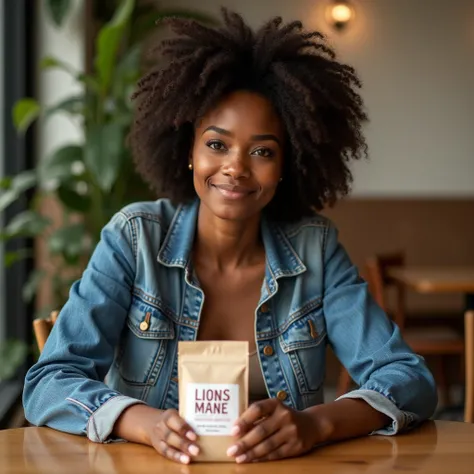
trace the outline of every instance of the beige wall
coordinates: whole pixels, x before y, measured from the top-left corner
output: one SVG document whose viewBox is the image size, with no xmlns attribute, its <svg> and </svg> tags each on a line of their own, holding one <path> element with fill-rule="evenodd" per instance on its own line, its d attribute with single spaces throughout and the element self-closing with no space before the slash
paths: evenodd
<svg viewBox="0 0 474 474">
<path fill-rule="evenodd" d="M 402 250 L 406 252 L 407 265 L 434 265 L 439 266 L 460 265 L 474 265 L 474 199 L 438 199 L 434 200 L 384 199 L 351 199 L 339 203 L 335 208 L 326 210 L 325 214 L 333 220 L 339 228 L 341 240 L 356 264 L 362 267 L 366 258 L 374 254 Z M 446 294 L 441 296 L 408 294 L 408 305 L 411 312 L 438 313 L 454 312 L 460 315 L 463 309 L 463 295 L 452 295 Z"/>
<path fill-rule="evenodd" d="M 197 8 L 217 13 L 221 4 L 241 12 L 253 26 L 257 26 L 270 17 L 280 14 L 286 20 L 303 19 L 306 27 L 319 29 L 330 34 L 330 40 L 345 61 L 355 66 L 364 82 L 363 95 L 372 121 L 366 129 L 370 150 L 370 163 L 357 163 L 355 169 L 354 196 L 367 197 L 453 197 L 474 196 L 474 141 L 472 137 L 474 118 L 474 0 L 353 0 L 356 10 L 356 20 L 346 34 L 336 35 L 329 29 L 324 19 L 324 10 L 329 0 L 198 0 L 161 0 L 159 5 Z"/>
</svg>

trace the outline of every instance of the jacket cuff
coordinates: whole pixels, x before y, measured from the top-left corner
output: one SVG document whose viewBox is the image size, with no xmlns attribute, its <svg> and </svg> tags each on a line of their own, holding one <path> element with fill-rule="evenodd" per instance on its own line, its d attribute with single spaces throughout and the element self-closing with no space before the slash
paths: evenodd
<svg viewBox="0 0 474 474">
<path fill-rule="evenodd" d="M 124 441 L 120 439 L 108 439 L 118 418 L 126 408 L 135 404 L 144 404 L 143 401 L 122 395 L 118 395 L 111 398 L 102 405 L 94 412 L 90 416 L 87 424 L 86 431 L 87 437 L 92 441 L 98 443 L 106 443 L 114 441 Z"/>
<path fill-rule="evenodd" d="M 392 419 L 392 423 L 381 429 L 372 432 L 371 435 L 394 435 L 402 431 L 415 427 L 419 422 L 419 417 L 414 413 L 400 410 L 389 396 L 383 395 L 379 391 L 372 389 L 358 389 L 345 394 L 338 398 L 337 401 L 345 398 L 354 399 L 362 399 L 374 409 L 386 415 Z"/>
</svg>

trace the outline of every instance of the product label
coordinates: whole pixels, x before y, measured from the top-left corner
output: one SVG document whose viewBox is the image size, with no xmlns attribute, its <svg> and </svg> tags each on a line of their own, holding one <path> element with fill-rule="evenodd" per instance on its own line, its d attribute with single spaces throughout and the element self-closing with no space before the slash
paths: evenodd
<svg viewBox="0 0 474 474">
<path fill-rule="evenodd" d="M 189 383 L 186 387 L 186 412 L 185 419 L 195 431 L 197 435 L 212 436 L 229 436 L 232 428 L 239 415 L 239 386 L 236 384 L 211 384 Z"/>
</svg>

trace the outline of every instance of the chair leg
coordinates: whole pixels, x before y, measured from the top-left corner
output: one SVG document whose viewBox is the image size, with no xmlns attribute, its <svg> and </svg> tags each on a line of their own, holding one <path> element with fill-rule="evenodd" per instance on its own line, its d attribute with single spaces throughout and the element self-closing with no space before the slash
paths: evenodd
<svg viewBox="0 0 474 474">
<path fill-rule="evenodd" d="M 435 364 L 435 376 L 436 380 L 440 393 L 440 401 L 442 406 L 450 406 L 451 402 L 451 399 L 449 391 L 448 374 L 448 366 L 446 358 L 442 356 L 437 356 Z"/>
<path fill-rule="evenodd" d="M 343 395 L 349 391 L 350 389 L 352 380 L 347 370 L 343 367 L 342 366 L 339 376 L 337 388 L 337 397 L 339 397 Z"/>
</svg>

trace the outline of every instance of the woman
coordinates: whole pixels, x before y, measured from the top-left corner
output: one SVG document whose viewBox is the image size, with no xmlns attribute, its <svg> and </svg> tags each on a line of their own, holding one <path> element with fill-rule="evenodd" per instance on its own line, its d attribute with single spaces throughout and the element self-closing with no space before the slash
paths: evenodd
<svg viewBox="0 0 474 474">
<path fill-rule="evenodd" d="M 88 436 L 92 441 L 103 442 L 119 438 L 150 445 L 163 455 L 186 464 L 199 452 L 199 439 L 178 413 L 177 344 L 179 340 L 248 340 L 251 347 L 250 397 L 255 401 L 241 417 L 235 426 L 235 443 L 227 453 L 239 463 L 297 456 L 322 443 L 372 433 L 393 434 L 409 428 L 432 415 L 437 401 L 433 379 L 421 358 L 410 351 L 397 329 L 370 297 L 365 284 L 340 244 L 333 224 L 315 212 L 348 192 L 351 175 L 348 162 L 365 154 L 366 146 L 360 127 L 366 118 L 357 88 L 361 87 L 353 69 L 338 62 L 320 34 L 304 32 L 299 21 L 282 26 L 278 17 L 253 33 L 239 15 L 223 10 L 225 28 L 213 30 L 192 21 L 173 19 L 170 23 L 177 37 L 163 42 L 161 51 L 170 61 L 141 80 L 137 89 L 138 113 L 132 136 L 137 168 L 152 186 L 171 198 L 131 205 L 119 212 L 103 230 L 102 237 L 81 280 L 76 282 L 37 364 L 27 374 L 24 393 L 25 416 L 33 423 Z M 360 388 L 331 403 L 322 404 L 326 344 L 330 344 Z"/>
</svg>

